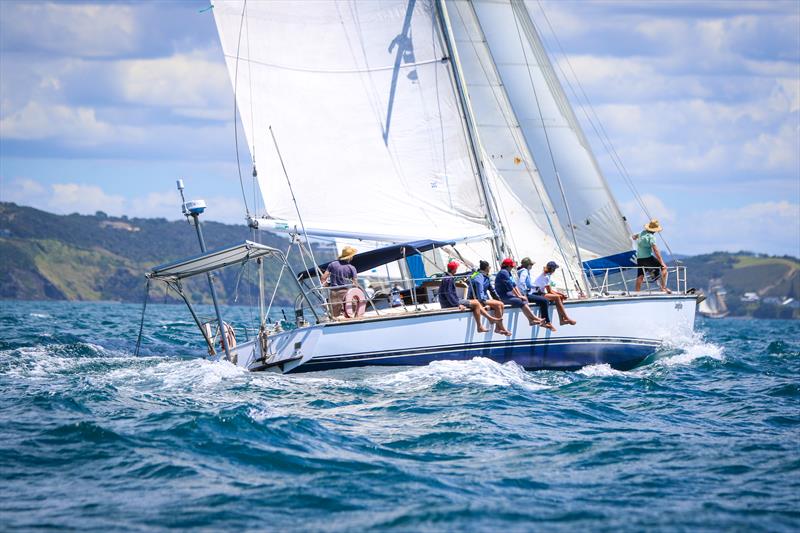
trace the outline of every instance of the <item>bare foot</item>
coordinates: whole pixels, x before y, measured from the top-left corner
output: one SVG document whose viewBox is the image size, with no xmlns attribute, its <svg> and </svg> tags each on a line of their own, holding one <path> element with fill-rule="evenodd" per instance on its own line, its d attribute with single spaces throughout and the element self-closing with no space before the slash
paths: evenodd
<svg viewBox="0 0 800 533">
<path fill-rule="evenodd" d="M 490 331 L 489 329 L 480 327 L 478 329 L 477 327 L 477 332 L 480 333 L 485 333 Z"/>
<path fill-rule="evenodd" d="M 529 320 L 529 325 L 532 326 L 541 325 L 543 324 L 543 320 L 538 318 L 533 318 L 535 319 Z"/>
<path fill-rule="evenodd" d="M 662 290 L 664 292 L 667 294 L 671 294 L 672 292 L 671 290 L 665 287 L 663 287 Z"/>
<path fill-rule="evenodd" d="M 553 332 L 554 332 L 558 331 L 556 330 L 555 326 L 552 325 L 552 323 L 543 323 L 541 327 L 549 330 Z"/>
<path fill-rule="evenodd" d="M 511 336 L 512 334 L 511 332 L 506 329 L 495 329 L 495 333 L 497 333 L 506 336 Z"/>
<path fill-rule="evenodd" d="M 577 322 L 574 320 L 567 318 L 560 320 L 560 325 L 576 325 Z"/>
</svg>

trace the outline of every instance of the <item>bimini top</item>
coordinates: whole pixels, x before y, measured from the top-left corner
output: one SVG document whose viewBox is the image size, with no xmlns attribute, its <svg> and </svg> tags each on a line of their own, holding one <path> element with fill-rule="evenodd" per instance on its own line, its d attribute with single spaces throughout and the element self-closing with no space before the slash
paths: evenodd
<svg viewBox="0 0 800 533">
<path fill-rule="evenodd" d="M 252 259 L 272 254 L 283 255 L 280 250 L 265 245 L 250 241 L 244 241 L 242 243 L 215 250 L 155 267 L 146 276 L 152 279 L 177 280 L 205 273 L 236 264 L 241 264 Z"/>
<path fill-rule="evenodd" d="M 420 240 L 381 248 L 357 254 L 352 258 L 351 263 L 359 273 L 400 259 L 433 249 L 455 244 L 455 241 L 446 241 Z M 317 266 L 315 269 L 310 269 L 299 274 L 298 281 L 317 276 L 317 269 L 323 273 L 326 269 L 330 262 L 326 262 Z"/>
</svg>

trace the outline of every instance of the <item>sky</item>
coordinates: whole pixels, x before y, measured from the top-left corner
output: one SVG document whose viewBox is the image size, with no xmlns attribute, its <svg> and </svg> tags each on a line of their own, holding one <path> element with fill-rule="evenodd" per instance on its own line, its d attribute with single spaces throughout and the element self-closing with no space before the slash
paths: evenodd
<svg viewBox="0 0 800 533">
<path fill-rule="evenodd" d="M 596 115 L 649 210 L 665 227 L 664 235 L 673 253 L 695 254 L 721 250 L 800 256 L 800 1 L 643 1 L 533 0 L 528 4 L 559 74 L 567 74 L 576 93 L 566 90 L 575 105 L 584 91 L 592 108 L 575 107 L 611 188 L 633 226 L 638 228 L 647 220 L 595 130 L 598 123 L 586 119 Z M 236 156 L 233 94 L 208 1 L 136 2 L 50 2 L 2 0 L 0 4 L 0 199 L 56 212 L 181 218 L 175 179 L 185 179 L 189 197 L 209 201 L 208 219 L 239 224 L 244 218 Z M 251 164 L 240 133 L 241 168 L 247 178 Z"/>
</svg>

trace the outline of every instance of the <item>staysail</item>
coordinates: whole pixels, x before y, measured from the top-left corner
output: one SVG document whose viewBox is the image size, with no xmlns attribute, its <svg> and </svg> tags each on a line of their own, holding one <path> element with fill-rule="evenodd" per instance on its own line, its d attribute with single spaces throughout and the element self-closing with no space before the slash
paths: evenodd
<svg viewBox="0 0 800 533">
<path fill-rule="evenodd" d="M 522 135 L 562 226 L 569 235 L 573 229 L 585 260 L 617 255 L 629 251 L 631 246 L 627 225 L 597 163 L 545 51 L 526 5 L 522 0 L 490 1 L 474 0 L 472 6 Z M 448 4 L 464 2 L 448 0 Z"/>
<path fill-rule="evenodd" d="M 214 1 L 214 13 L 246 137 L 257 166 L 260 190 L 269 217 L 296 221 L 299 210 L 307 227 L 320 229 L 321 234 L 373 238 L 393 236 L 386 240 L 449 239 L 488 235 L 490 227 L 453 82 L 452 72 L 432 0 L 383 0 L 379 2 L 311 2 L 273 0 L 268 2 Z M 287 184 L 269 129 L 275 133 L 292 185 Z"/>
</svg>

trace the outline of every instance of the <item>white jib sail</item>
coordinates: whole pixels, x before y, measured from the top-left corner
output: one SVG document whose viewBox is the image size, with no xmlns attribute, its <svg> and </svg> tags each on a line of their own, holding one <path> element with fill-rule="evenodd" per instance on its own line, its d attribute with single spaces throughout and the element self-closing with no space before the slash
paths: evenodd
<svg viewBox="0 0 800 533">
<path fill-rule="evenodd" d="M 472 235 L 485 235 L 489 226 L 472 159 L 439 24 L 431 0 L 398 0 L 321 2 L 297 0 L 260 2 L 214 1 L 214 14 L 235 92 L 245 134 L 258 169 L 259 183 L 267 213 L 274 218 L 296 220 L 298 216 L 268 128 L 273 127 L 294 192 L 305 226 L 327 230 L 333 235 L 391 235 L 397 240 L 461 238 Z"/>
<path fill-rule="evenodd" d="M 556 175 L 556 170 L 563 186 L 578 243 L 584 252 L 582 260 L 617 254 L 632 249 L 628 228 L 604 178 L 548 58 L 526 6 L 522 0 L 476 0 L 472 3 L 485 39 L 525 141 L 563 227 L 569 232 L 568 216 Z"/>
<path fill-rule="evenodd" d="M 494 64 L 471 3 L 465 0 L 446 0 L 447 13 L 452 30 L 478 136 L 484 167 L 492 185 L 492 189 L 507 241 L 517 259 L 527 256 L 537 263 L 534 269 L 538 272 L 549 260 L 554 260 L 571 273 L 570 279 L 581 280 L 580 269 L 571 239 L 564 232 L 527 146 L 524 136 Z M 574 281 L 565 285 L 574 289 Z"/>
</svg>

